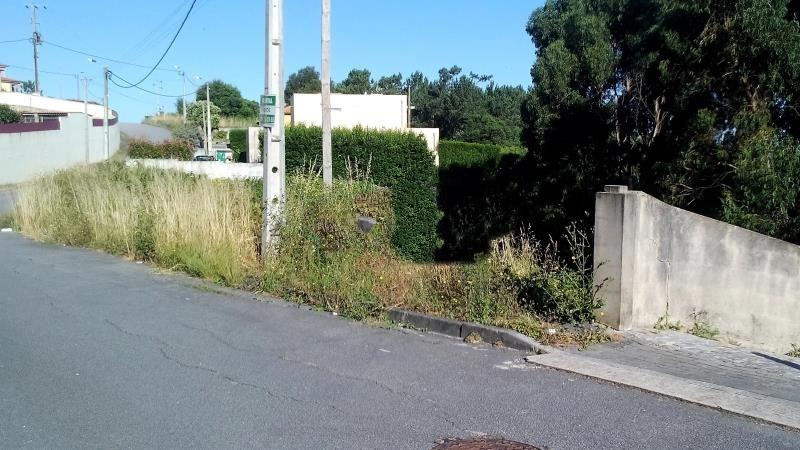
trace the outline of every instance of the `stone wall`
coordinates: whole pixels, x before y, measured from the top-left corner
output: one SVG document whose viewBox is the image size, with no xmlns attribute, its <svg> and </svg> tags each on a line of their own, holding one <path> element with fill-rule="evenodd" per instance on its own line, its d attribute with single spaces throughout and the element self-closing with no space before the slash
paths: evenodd
<svg viewBox="0 0 800 450">
<path fill-rule="evenodd" d="M 605 301 L 600 320 L 616 329 L 652 328 L 661 317 L 689 327 L 699 319 L 719 330 L 722 338 L 778 352 L 786 352 L 792 343 L 800 343 L 800 247 L 728 224 L 670 206 L 642 192 L 628 191 L 624 187 L 608 186 L 605 192 L 597 193 L 595 227 L 595 281 L 604 283 L 600 291 Z"/>
</svg>

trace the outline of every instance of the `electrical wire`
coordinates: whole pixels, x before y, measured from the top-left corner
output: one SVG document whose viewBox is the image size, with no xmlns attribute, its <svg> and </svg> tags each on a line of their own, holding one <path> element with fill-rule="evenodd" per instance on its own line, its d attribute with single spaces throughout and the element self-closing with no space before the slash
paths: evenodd
<svg viewBox="0 0 800 450">
<path fill-rule="evenodd" d="M 124 58 L 128 59 L 131 55 L 148 48 L 153 48 L 156 44 L 160 45 L 161 41 L 169 37 L 170 30 L 177 26 L 177 21 L 172 23 L 173 19 L 187 6 L 190 0 L 182 0 L 161 22 L 146 34 L 144 38 L 121 55 Z M 198 9 L 199 5 L 195 8 L 195 12 Z M 179 16 L 177 19 L 180 20 Z"/>
<path fill-rule="evenodd" d="M 43 41 L 43 43 L 52 46 L 75 53 L 80 54 L 94 58 L 100 60 L 126 65 L 143 68 L 150 68 L 150 66 L 134 63 L 101 56 L 87 52 L 70 48 L 50 41 Z M 173 72 L 179 72 L 178 70 L 174 69 L 161 68 L 157 68 L 157 70 Z"/>
<path fill-rule="evenodd" d="M 0 44 L 13 43 L 27 41 L 29 41 L 33 38 L 23 38 L 25 39 L 10 40 L 0 41 Z"/>
<path fill-rule="evenodd" d="M 135 88 L 144 92 L 154 95 L 163 97 L 174 98 L 181 98 L 181 97 L 193 95 L 195 93 L 190 93 L 178 95 L 172 95 L 164 94 L 149 90 L 133 84 L 116 74 L 110 71 L 109 72 L 109 81 L 115 85 L 121 88 Z M 116 82 L 113 78 L 116 78 L 123 82 L 127 84 L 127 86 L 122 85 Z"/>
<path fill-rule="evenodd" d="M 193 0 L 191 5 L 184 18 L 180 26 L 173 37 L 170 43 L 154 66 L 152 68 L 143 78 L 127 87 L 121 86 L 119 87 L 128 88 L 137 87 L 149 77 L 158 67 L 158 66 L 163 60 L 173 45 L 182 30 L 192 11 L 197 1 L 198 0 Z"/>
<path fill-rule="evenodd" d="M 77 74 L 72 73 L 56 72 L 52 71 L 40 70 L 41 73 L 56 75 L 75 77 Z M 34 69 L 27 67 L 15 65 L 5 65 L 8 67 L 18 69 L 25 70 L 33 72 L 35 70 Z"/>
</svg>

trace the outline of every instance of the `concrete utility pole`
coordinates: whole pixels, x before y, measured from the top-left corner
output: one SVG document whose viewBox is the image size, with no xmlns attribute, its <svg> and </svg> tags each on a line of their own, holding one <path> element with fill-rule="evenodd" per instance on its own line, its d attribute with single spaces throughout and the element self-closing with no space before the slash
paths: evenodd
<svg viewBox="0 0 800 450">
<path fill-rule="evenodd" d="M 212 149 L 212 145 L 211 141 L 212 137 L 211 126 L 211 114 L 210 105 L 211 103 L 210 98 L 210 94 L 209 81 L 206 84 L 206 114 L 207 118 L 206 127 L 206 155 L 210 155 Z"/>
<path fill-rule="evenodd" d="M 324 183 L 328 188 L 332 187 L 332 149 L 331 126 L 331 105 L 330 64 L 330 42 L 331 34 L 330 13 L 331 5 L 330 0 L 322 0 L 322 49 L 321 68 L 322 126 L 322 147 L 323 179 Z"/>
<path fill-rule="evenodd" d="M 163 109 L 163 108 L 161 104 L 161 97 L 160 95 L 156 95 L 156 116 L 158 116 L 162 115 Z M 159 92 L 163 92 L 163 85 L 162 81 L 158 80 L 152 83 L 154 90 L 158 90 Z"/>
<path fill-rule="evenodd" d="M 103 147 L 103 152 L 104 160 L 107 160 L 109 157 L 109 146 L 110 148 L 109 137 L 108 119 L 109 113 L 108 84 L 110 73 L 107 66 L 103 68 L 104 78 L 104 107 L 103 130 L 104 134 Z"/>
<path fill-rule="evenodd" d="M 83 81 L 83 97 L 85 120 L 85 163 L 88 164 L 90 163 L 90 132 L 91 120 L 88 114 L 88 78 L 84 74 Z"/>
<path fill-rule="evenodd" d="M 283 0 L 266 0 L 265 21 L 265 89 L 261 100 L 260 123 L 264 130 L 263 163 L 263 200 L 262 257 L 266 257 L 277 240 L 278 225 L 282 219 L 282 210 L 285 199 L 285 150 L 283 109 L 285 105 L 284 98 L 283 71 Z"/>
<path fill-rule="evenodd" d="M 38 48 L 41 44 L 41 35 L 38 31 L 38 23 L 37 14 L 38 6 L 34 3 L 30 3 L 25 6 L 32 11 L 31 22 L 33 31 L 32 36 L 35 78 L 35 95 L 41 95 L 39 72 L 39 66 L 38 62 L 39 58 L 38 52 Z"/>
<path fill-rule="evenodd" d="M 174 69 L 179 70 L 179 74 L 182 78 L 182 109 L 183 123 L 185 124 L 187 119 L 186 104 L 186 76 L 185 71 L 181 70 L 180 66 L 176 65 Z"/>
</svg>

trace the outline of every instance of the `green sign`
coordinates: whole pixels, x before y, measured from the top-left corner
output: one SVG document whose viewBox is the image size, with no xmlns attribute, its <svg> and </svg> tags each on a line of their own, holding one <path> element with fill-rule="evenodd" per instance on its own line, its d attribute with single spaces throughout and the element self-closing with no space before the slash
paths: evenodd
<svg viewBox="0 0 800 450">
<path fill-rule="evenodd" d="M 259 120 L 262 127 L 270 127 L 275 125 L 276 121 L 276 116 L 278 115 L 277 96 L 273 95 L 262 95 L 261 98 Z"/>
<path fill-rule="evenodd" d="M 277 96 L 273 95 L 262 95 L 261 98 L 261 105 L 262 107 L 267 106 L 276 106 L 277 100 Z"/>
</svg>

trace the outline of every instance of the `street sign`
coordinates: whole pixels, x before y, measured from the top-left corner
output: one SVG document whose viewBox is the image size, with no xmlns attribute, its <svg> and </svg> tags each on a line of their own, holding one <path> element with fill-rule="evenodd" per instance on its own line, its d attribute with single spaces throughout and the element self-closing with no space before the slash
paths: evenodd
<svg viewBox="0 0 800 450">
<path fill-rule="evenodd" d="M 275 125 L 276 117 L 278 114 L 277 97 L 274 95 L 261 95 L 259 120 L 262 127 L 271 127 Z"/>
</svg>

